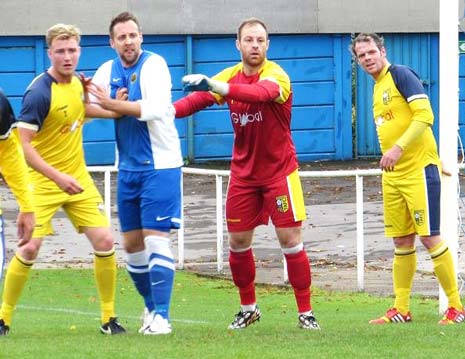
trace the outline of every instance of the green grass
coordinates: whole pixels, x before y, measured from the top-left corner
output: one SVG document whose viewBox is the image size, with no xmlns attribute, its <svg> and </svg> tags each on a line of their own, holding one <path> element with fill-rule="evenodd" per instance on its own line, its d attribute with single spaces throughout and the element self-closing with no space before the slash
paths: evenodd
<svg viewBox="0 0 465 359">
<path fill-rule="evenodd" d="M 291 290 L 271 287 L 258 287 L 257 294 L 262 312 L 262 321 L 244 330 L 231 332 L 225 329 L 239 308 L 237 291 L 229 281 L 202 278 L 185 272 L 177 272 L 171 315 L 173 320 L 173 334 L 166 336 L 144 336 L 137 333 L 140 322 L 139 318 L 143 305 L 126 273 L 122 270 L 118 274 L 117 309 L 121 323 L 129 330 L 129 335 L 109 337 L 98 333 L 99 321 L 98 304 L 91 270 L 34 270 L 15 314 L 10 336 L 0 338 L 0 358 L 200 358 L 426 358 L 463 357 L 462 341 L 464 326 L 438 327 L 438 300 L 416 297 L 412 300 L 413 323 L 406 325 L 369 326 L 367 320 L 382 314 L 392 303 L 392 298 L 381 298 L 359 293 L 331 293 L 314 290 L 312 302 L 315 312 L 322 327 L 322 331 L 306 331 L 297 328 L 294 297 Z"/>
</svg>

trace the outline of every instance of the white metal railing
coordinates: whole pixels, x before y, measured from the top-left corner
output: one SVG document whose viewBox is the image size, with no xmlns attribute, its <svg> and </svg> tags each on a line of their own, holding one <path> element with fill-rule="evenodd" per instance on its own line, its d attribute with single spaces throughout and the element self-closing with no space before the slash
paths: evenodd
<svg viewBox="0 0 465 359">
<path fill-rule="evenodd" d="M 118 170 L 116 166 L 87 166 L 87 170 L 90 172 L 104 172 L 104 207 L 105 213 L 110 221 L 111 219 L 111 172 L 117 172 Z"/>
<path fill-rule="evenodd" d="M 363 198 L 363 177 L 368 176 L 377 176 L 382 174 L 381 169 L 358 169 L 354 170 L 309 171 L 299 172 L 300 177 L 313 178 L 321 178 L 350 177 L 355 176 L 356 182 L 356 257 L 357 279 L 357 284 L 360 291 L 364 291 L 364 274 L 365 260 L 364 255 L 365 245 L 364 224 L 363 217 L 364 213 Z M 230 172 L 223 170 L 209 170 L 184 167 L 183 172 L 188 174 L 211 175 L 216 175 L 216 213 L 217 235 L 217 271 L 223 271 L 223 217 L 222 194 L 222 176 L 229 176 Z M 182 227 L 178 234 L 182 239 L 182 243 L 184 243 L 184 231 Z M 462 171 L 465 167 L 465 163 L 458 163 L 458 169 Z M 287 280 L 287 274 L 284 258 L 284 279 Z M 180 260 L 183 256 L 178 259 L 180 268 L 183 268 L 184 263 Z M 180 246 L 179 251 L 185 251 Z"/>
<path fill-rule="evenodd" d="M 223 228 L 223 222 L 224 218 L 223 214 L 222 197 L 223 199 L 222 177 L 229 177 L 230 171 L 228 170 L 212 170 L 184 167 L 183 166 L 182 172 L 187 174 L 210 175 L 214 175 L 216 178 L 216 222 L 217 244 L 216 248 L 217 260 L 217 271 L 220 272 L 223 270 L 223 245 L 224 241 Z M 182 216 L 181 227 L 178 232 L 178 267 L 183 270 L 184 264 L 184 206 L 182 203 Z"/>
<path fill-rule="evenodd" d="M 365 266 L 364 253 L 363 196 L 363 177 L 381 175 L 381 169 L 358 169 L 356 170 L 307 171 L 299 172 L 300 177 L 309 178 L 321 178 L 348 177 L 355 176 L 356 182 L 356 248 L 357 254 L 356 258 L 357 278 L 357 284 L 360 291 L 364 290 L 364 264 Z M 217 265 L 217 270 L 222 272 L 224 263 L 223 254 L 223 244 L 224 242 L 223 229 L 224 218 L 223 213 L 223 177 L 227 177 L 231 174 L 229 170 L 214 170 L 183 167 L 182 172 L 187 174 L 208 175 L 214 175 L 216 178 L 216 203 Z M 88 166 L 90 172 L 104 172 L 104 191 L 105 213 L 111 220 L 111 172 L 117 172 L 116 166 Z M 178 268 L 184 269 L 184 207 L 182 203 L 182 221 L 180 230 L 178 232 Z M 283 277 L 287 278 L 286 270 Z"/>
<path fill-rule="evenodd" d="M 363 176 L 376 176 L 382 173 L 380 169 L 358 169 L 356 170 L 343 170 L 321 171 L 305 171 L 299 172 L 300 177 L 312 178 L 347 177 L 355 176 L 356 180 L 356 225 L 357 271 L 357 284 L 360 291 L 364 291 L 364 264 L 365 266 L 364 253 L 363 198 Z M 217 236 L 217 271 L 223 271 L 223 217 L 222 194 L 222 176 L 229 176 L 230 172 L 223 170 L 209 170 L 184 167 L 182 173 L 205 175 L 215 175 L 216 179 L 216 214 Z M 184 244 L 184 232 L 183 225 L 178 233 L 179 243 L 178 254 L 182 253 L 178 259 L 179 268 L 183 268 L 184 250 L 180 243 Z M 284 279 L 287 279 L 286 267 L 284 264 Z"/>
</svg>

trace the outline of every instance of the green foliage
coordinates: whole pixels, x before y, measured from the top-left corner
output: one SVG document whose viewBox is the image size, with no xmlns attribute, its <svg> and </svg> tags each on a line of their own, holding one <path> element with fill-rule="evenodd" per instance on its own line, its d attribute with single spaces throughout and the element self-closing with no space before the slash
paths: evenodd
<svg viewBox="0 0 465 359">
<path fill-rule="evenodd" d="M 381 314 L 392 304 L 392 299 L 375 297 L 366 294 L 327 292 L 316 289 L 311 293 L 315 313 L 322 327 L 322 331 L 305 331 L 298 328 L 294 297 L 291 290 L 266 286 L 257 288 L 257 295 L 263 315 L 260 322 L 242 331 L 227 331 L 227 326 L 239 308 L 237 291 L 229 281 L 202 278 L 182 271 L 177 272 L 171 313 L 174 331 L 169 336 L 144 336 L 137 333 L 143 305 L 126 273 L 122 270 L 118 274 L 117 309 L 120 321 L 129 331 L 128 335 L 110 337 L 99 334 L 99 314 L 97 298 L 91 270 L 36 270 L 30 279 L 17 309 L 9 336 L 0 338 L 0 358 L 208 358 L 377 358 L 381 357 L 412 358 L 460 357 L 464 354 L 460 342 L 464 326 L 438 327 L 437 301 L 419 297 L 412 299 L 413 323 L 404 325 L 371 326 L 367 324 L 368 320 Z"/>
</svg>

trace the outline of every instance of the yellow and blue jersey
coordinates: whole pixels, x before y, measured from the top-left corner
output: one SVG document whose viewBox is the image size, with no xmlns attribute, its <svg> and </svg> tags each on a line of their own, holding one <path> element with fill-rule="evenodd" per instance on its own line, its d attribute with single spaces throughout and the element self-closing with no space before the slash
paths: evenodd
<svg viewBox="0 0 465 359">
<path fill-rule="evenodd" d="M 373 95 L 373 113 L 381 149 L 383 153 L 390 149 L 403 134 L 413 121 L 425 122 L 430 125 L 420 136 L 404 149 L 403 153 L 392 172 L 386 172 L 385 175 L 394 177 L 405 176 L 417 170 L 421 170 L 429 164 L 440 164 L 436 142 L 431 128 L 434 118 L 430 103 L 418 76 L 414 71 L 405 66 L 388 64 L 376 80 Z"/>
<path fill-rule="evenodd" d="M 34 79 L 27 89 L 23 98 L 21 113 L 18 117 L 18 127 L 30 129 L 37 132 L 31 143 L 36 150 L 45 161 L 59 171 L 72 176 L 81 182 L 90 178 L 86 168 L 82 143 L 82 130 L 85 119 L 84 91 L 80 80 L 74 76 L 70 83 L 59 83 L 49 74 L 45 72 Z M 55 183 L 38 172 L 31 169 L 32 178 L 34 186 L 49 187 L 56 187 Z"/>
<path fill-rule="evenodd" d="M 15 125 L 15 120 L 14 113 L 9 102 L 2 92 L 0 92 L 0 171 L 14 195 L 19 205 L 21 212 L 33 212 L 32 199 L 32 195 L 27 167 L 19 140 L 14 129 Z"/>
</svg>

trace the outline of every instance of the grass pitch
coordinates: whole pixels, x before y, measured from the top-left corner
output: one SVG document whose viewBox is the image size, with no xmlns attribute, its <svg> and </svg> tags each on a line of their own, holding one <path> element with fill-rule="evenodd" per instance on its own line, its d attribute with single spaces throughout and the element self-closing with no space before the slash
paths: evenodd
<svg viewBox="0 0 465 359">
<path fill-rule="evenodd" d="M 447 327 L 438 326 L 438 302 L 434 299 L 416 297 L 412 299 L 413 324 L 373 326 L 367 324 L 368 320 L 382 314 L 392 303 L 392 298 L 381 298 L 359 293 L 345 293 L 325 292 L 314 288 L 312 301 L 315 313 L 322 327 L 322 331 L 306 331 L 298 328 L 295 301 L 291 290 L 271 287 L 257 287 L 257 294 L 263 320 L 242 331 L 230 331 L 226 329 L 239 308 L 238 295 L 231 282 L 198 277 L 194 274 L 178 271 L 176 275 L 172 309 L 173 334 L 165 336 L 144 336 L 137 333 L 143 305 L 125 271 L 121 270 L 118 274 L 117 307 L 120 322 L 127 328 L 129 334 L 111 337 L 99 334 L 99 318 L 98 301 L 91 270 L 64 269 L 60 270 L 34 270 L 28 282 L 14 317 L 14 321 L 9 336 L 0 338 L 0 358 L 203 358 L 420 358 L 463 357 L 462 341 L 465 324 Z"/>
</svg>

